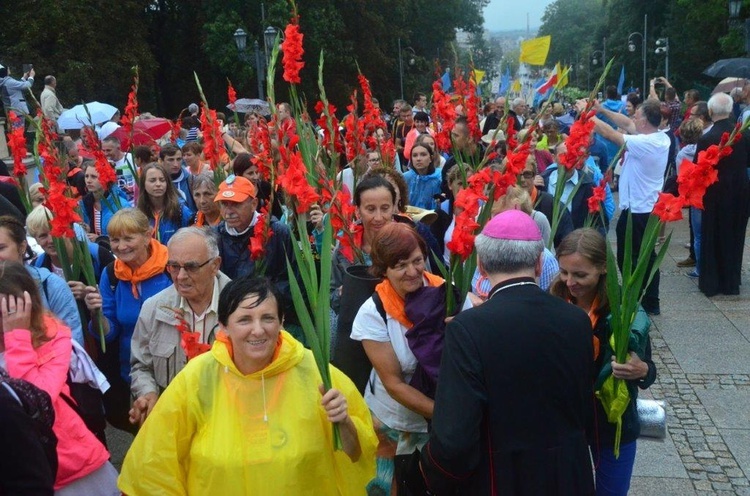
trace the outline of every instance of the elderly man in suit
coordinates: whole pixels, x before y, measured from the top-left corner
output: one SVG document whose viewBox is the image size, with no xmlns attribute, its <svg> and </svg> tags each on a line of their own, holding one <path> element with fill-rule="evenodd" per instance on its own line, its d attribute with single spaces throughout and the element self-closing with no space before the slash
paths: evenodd
<svg viewBox="0 0 750 496">
<path fill-rule="evenodd" d="M 593 349 L 590 320 L 582 310 L 541 290 L 535 281 L 541 268 L 540 259 L 544 247 L 540 231 L 530 216 L 518 210 L 509 210 L 494 217 L 476 239 L 480 270 L 494 285 L 486 302 L 457 315 L 447 326 L 430 438 L 420 455 L 411 458 L 410 482 L 415 489 L 424 480 L 429 491 L 438 495 L 496 494 L 501 495 L 593 495 L 593 481 L 586 434 L 593 410 L 592 369 Z"/>
</svg>

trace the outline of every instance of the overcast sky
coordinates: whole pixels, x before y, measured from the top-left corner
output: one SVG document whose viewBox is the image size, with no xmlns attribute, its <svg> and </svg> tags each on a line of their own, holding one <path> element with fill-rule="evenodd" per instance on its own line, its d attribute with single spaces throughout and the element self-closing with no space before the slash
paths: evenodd
<svg viewBox="0 0 750 496">
<path fill-rule="evenodd" d="M 526 0 L 520 2 L 505 0 L 491 0 L 484 11 L 485 25 L 485 29 L 494 30 L 526 29 L 527 12 L 529 15 L 529 23 L 532 29 L 537 28 L 541 25 L 541 18 L 547 5 L 551 4 L 555 0 Z"/>
</svg>

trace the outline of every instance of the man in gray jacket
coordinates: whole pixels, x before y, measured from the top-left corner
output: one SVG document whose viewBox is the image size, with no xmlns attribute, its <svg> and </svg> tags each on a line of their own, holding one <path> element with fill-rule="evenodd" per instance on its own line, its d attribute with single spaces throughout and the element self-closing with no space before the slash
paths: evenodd
<svg viewBox="0 0 750 496">
<path fill-rule="evenodd" d="M 186 364 L 188 358 L 181 344 L 183 332 L 197 333 L 198 343 L 213 344 L 218 327 L 218 305 L 219 293 L 231 280 L 219 270 L 221 262 L 215 233 L 209 229 L 194 226 L 180 229 L 173 235 L 168 244 L 168 260 L 166 266 L 173 280 L 173 284 L 145 301 L 139 315 L 131 342 L 131 392 L 136 399 L 130 412 L 130 422 L 141 425 L 153 408 L 160 394 Z"/>
<path fill-rule="evenodd" d="M 7 112 L 13 110 L 25 114 L 29 114 L 29 109 L 26 103 L 24 92 L 31 89 L 34 81 L 34 77 L 35 73 L 33 68 L 28 72 L 24 74 L 21 80 L 17 80 L 11 77 L 11 72 L 9 68 L 0 64 L 0 97 Z"/>
</svg>

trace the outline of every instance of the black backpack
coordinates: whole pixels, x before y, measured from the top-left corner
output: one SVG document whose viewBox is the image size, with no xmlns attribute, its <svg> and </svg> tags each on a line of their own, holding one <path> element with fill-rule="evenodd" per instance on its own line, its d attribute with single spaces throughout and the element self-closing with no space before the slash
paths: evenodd
<svg viewBox="0 0 750 496">
<path fill-rule="evenodd" d="M 53 427 L 55 419 L 55 413 L 50 396 L 43 390 L 29 382 L 24 380 L 11 377 L 0 367 L 0 387 L 8 390 L 14 398 L 17 398 L 23 409 L 33 420 L 46 456 L 53 474 L 57 472 L 58 463 L 57 452 L 57 438 L 53 431 Z"/>
</svg>

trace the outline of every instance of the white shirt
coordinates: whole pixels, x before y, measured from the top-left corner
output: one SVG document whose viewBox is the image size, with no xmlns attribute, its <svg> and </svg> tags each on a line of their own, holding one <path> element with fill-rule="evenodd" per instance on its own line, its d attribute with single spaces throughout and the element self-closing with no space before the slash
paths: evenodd
<svg viewBox="0 0 750 496">
<path fill-rule="evenodd" d="M 417 360 L 410 348 L 405 333 L 409 330 L 395 319 L 388 315 L 386 326 L 377 310 L 373 299 L 369 298 L 360 308 L 354 320 L 350 339 L 361 341 L 365 339 L 385 343 L 390 342 L 400 365 L 404 382 L 408 383 L 414 374 L 417 364 Z M 373 367 L 365 392 L 365 401 L 376 417 L 390 428 L 401 431 L 427 433 L 427 423 L 421 415 L 408 409 L 390 396 Z"/>
<path fill-rule="evenodd" d="M 633 213 L 651 213 L 658 198 L 658 193 L 662 190 L 671 139 L 664 132 L 655 132 L 650 134 L 627 135 L 623 136 L 626 145 L 625 154 L 619 185 L 619 201 L 621 210 L 629 209 Z"/>
</svg>

